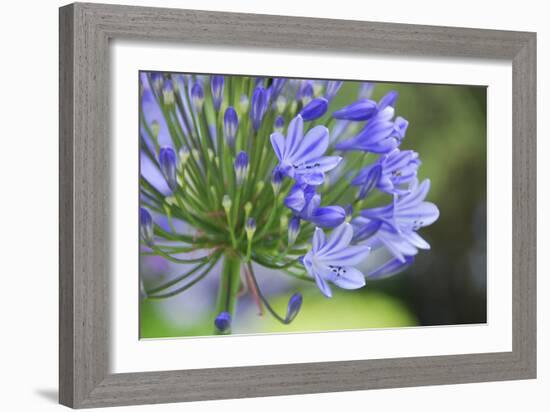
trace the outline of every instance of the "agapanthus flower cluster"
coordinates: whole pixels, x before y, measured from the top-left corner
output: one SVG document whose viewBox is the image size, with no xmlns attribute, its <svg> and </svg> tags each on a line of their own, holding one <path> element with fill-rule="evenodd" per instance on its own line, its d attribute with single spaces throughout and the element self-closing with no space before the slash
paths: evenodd
<svg viewBox="0 0 550 412">
<path fill-rule="evenodd" d="M 299 290 L 289 297 L 286 314 L 281 315 L 272 308 L 255 275 L 257 266 L 278 269 L 281 274 L 312 282 L 303 287 L 317 287 L 324 296 L 332 298 L 333 288 L 360 289 L 368 280 L 395 275 L 411 265 L 419 249 L 430 249 L 429 245 L 418 233 L 422 227 L 432 224 L 440 216 L 437 207 L 426 200 L 430 185 L 429 180 L 418 181 L 417 172 L 421 163 L 417 152 L 399 149 L 408 129 L 407 119 L 394 115 L 398 94 L 392 90 L 378 101 L 371 99 L 374 85 L 366 82 L 355 88 L 357 95 L 346 104 L 336 103 L 344 82 L 216 75 L 208 76 L 142 72 L 140 76 L 140 132 L 141 138 L 140 231 L 144 254 L 156 254 L 185 268 L 180 276 L 143 293 L 146 299 L 165 299 L 187 291 L 212 272 L 219 276 L 218 302 L 212 310 L 213 328 L 216 333 L 230 333 L 238 297 L 250 293 L 262 314 L 264 308 L 282 323 L 289 324 L 299 314 L 303 299 Z M 385 249 L 389 258 L 381 264 L 372 264 L 370 254 L 376 249 Z M 214 270 L 221 260 L 221 271 Z"/>
</svg>

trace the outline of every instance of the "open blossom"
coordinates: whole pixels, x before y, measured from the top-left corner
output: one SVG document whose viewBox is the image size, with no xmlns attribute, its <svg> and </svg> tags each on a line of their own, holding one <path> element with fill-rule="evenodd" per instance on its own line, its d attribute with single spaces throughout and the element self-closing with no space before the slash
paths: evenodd
<svg viewBox="0 0 550 412">
<path fill-rule="evenodd" d="M 405 262 L 407 256 L 413 256 L 417 254 L 419 249 L 429 249 L 430 245 L 418 234 L 418 230 L 435 222 L 439 216 L 439 211 L 436 205 L 425 200 L 430 188 L 430 182 L 427 178 L 419 186 L 416 181 L 411 185 L 410 192 L 401 196 L 396 196 L 392 204 L 378 208 L 366 209 L 360 212 L 360 216 L 352 222 L 356 228 L 356 241 L 362 240 L 374 247 L 382 245 L 400 261 Z"/>
<path fill-rule="evenodd" d="M 429 179 L 418 185 L 417 172 L 421 164 L 419 154 L 412 150 L 400 150 L 409 122 L 394 114 L 398 94 L 392 90 L 376 102 L 372 97 L 374 83 L 362 83 L 358 95 L 335 109 L 333 105 L 345 100 L 343 81 L 332 81 L 258 77 L 188 75 L 144 72 L 140 74 L 140 237 L 144 251 L 175 264 L 182 264 L 182 276 L 157 287 L 142 292 L 142 299 L 167 299 L 189 289 L 204 278 L 222 262 L 218 297 L 210 324 L 215 334 L 225 334 L 239 328 L 234 309 L 242 293 L 251 294 L 260 314 L 268 311 L 283 324 L 292 323 L 305 303 L 299 290 L 291 293 L 285 313 L 278 314 L 271 305 L 254 273 L 255 266 L 273 268 L 281 274 L 308 280 L 303 287 L 317 287 L 325 297 L 332 297 L 332 286 L 353 290 L 365 286 L 365 279 L 379 279 L 397 274 L 410 267 L 419 251 L 431 247 L 419 232 L 439 218 L 438 206 L 426 200 L 430 185 Z M 386 249 L 390 257 L 386 262 L 374 262 L 368 254 L 375 249 Z M 380 192 L 393 197 L 393 202 L 380 206 L 374 194 Z M 356 151 L 373 153 L 379 156 L 364 156 Z"/>
<path fill-rule="evenodd" d="M 322 229 L 316 228 L 314 233 L 311 251 L 306 254 L 303 259 L 303 263 L 310 276 L 314 278 L 317 285 L 321 292 L 327 297 L 332 297 L 332 292 L 328 282 L 332 283 L 337 286 L 344 289 L 357 289 L 365 286 L 365 277 L 361 271 L 354 267 L 365 259 L 370 251 L 370 247 L 362 245 L 350 246 L 353 236 L 353 231 L 352 226 L 348 223 L 344 223 L 333 230 L 327 239 Z"/>
<path fill-rule="evenodd" d="M 303 184 L 295 184 L 284 201 L 285 205 L 294 212 L 295 216 L 308 221 L 312 222 L 317 225 L 323 227 L 335 227 L 342 223 L 345 219 L 345 210 L 339 206 L 330 206 L 320 207 L 321 199 L 320 195 L 315 192 L 315 187 Z"/>
<path fill-rule="evenodd" d="M 408 190 L 408 185 L 416 179 L 417 174 L 417 170 L 421 163 L 417 152 L 410 150 L 401 151 L 396 149 L 391 152 L 381 156 L 377 162 L 361 170 L 357 176 L 352 180 L 352 184 L 362 188 L 371 190 L 375 187 L 381 191 L 392 194 L 405 194 Z"/>
<path fill-rule="evenodd" d="M 398 96 L 396 92 L 389 92 L 379 102 L 372 111 L 366 112 L 368 116 L 349 118 L 351 120 L 368 120 L 365 126 L 355 137 L 337 144 L 336 148 L 340 150 L 357 150 L 381 154 L 388 153 L 397 148 L 401 143 L 405 136 L 408 125 L 408 121 L 401 117 L 394 118 L 395 111 L 394 106 Z M 337 118 L 347 118 L 341 116 Z"/>
<path fill-rule="evenodd" d="M 329 133 L 327 128 L 323 126 L 317 126 L 311 129 L 304 135 L 304 125 L 302 117 L 298 115 L 289 124 L 286 138 L 281 132 L 274 132 L 271 136 L 271 142 L 276 155 L 279 161 L 279 169 L 284 173 L 300 182 L 310 185 L 319 185 L 323 183 L 325 173 L 335 168 L 342 159 L 340 156 L 324 156 L 329 144 Z"/>
</svg>

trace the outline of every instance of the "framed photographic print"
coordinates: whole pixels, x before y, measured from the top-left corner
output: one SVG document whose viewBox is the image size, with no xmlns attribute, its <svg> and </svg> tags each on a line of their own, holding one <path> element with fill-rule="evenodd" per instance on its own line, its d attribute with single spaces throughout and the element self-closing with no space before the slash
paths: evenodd
<svg viewBox="0 0 550 412">
<path fill-rule="evenodd" d="M 60 402 L 76 408 L 533 378 L 536 372 L 535 234 L 535 100 L 536 36 L 530 33 L 75 3 L 60 9 Z"/>
</svg>

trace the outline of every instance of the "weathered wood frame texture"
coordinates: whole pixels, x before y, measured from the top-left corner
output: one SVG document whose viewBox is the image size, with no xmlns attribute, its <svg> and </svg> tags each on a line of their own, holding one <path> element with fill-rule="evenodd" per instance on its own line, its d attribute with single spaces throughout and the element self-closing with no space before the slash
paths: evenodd
<svg viewBox="0 0 550 412">
<path fill-rule="evenodd" d="M 60 8 L 60 337 L 60 403 L 75 408 L 267 396 L 412 386 L 535 378 L 536 372 L 536 34 L 532 33 L 262 15 L 77 3 Z M 108 253 L 109 149 L 109 43 L 110 39 L 136 39 L 193 43 L 338 52 L 397 54 L 443 57 L 489 58 L 511 60 L 513 69 L 513 347 L 512 352 L 389 359 L 121 374 L 109 374 L 108 327 Z"/>
</svg>

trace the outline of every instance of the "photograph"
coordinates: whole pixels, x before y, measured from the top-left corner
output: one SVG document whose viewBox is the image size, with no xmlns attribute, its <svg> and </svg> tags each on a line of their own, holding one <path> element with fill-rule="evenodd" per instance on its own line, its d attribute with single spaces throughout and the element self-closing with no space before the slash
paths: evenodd
<svg viewBox="0 0 550 412">
<path fill-rule="evenodd" d="M 139 339 L 325 332 L 371 329 L 485 324 L 487 320 L 487 86 L 422 84 L 362 79 L 351 80 L 203 73 L 141 71 L 136 80 L 139 96 L 139 220 L 136 225 L 139 266 Z"/>
</svg>

